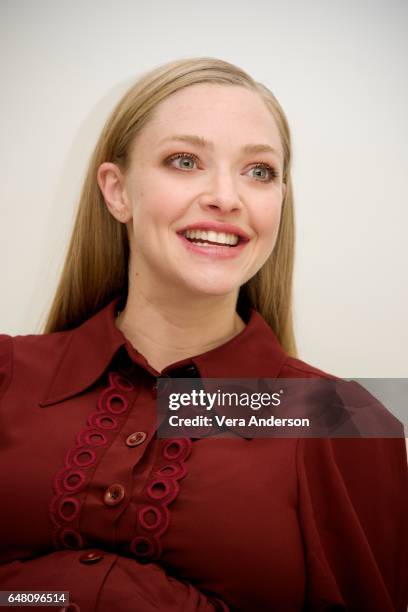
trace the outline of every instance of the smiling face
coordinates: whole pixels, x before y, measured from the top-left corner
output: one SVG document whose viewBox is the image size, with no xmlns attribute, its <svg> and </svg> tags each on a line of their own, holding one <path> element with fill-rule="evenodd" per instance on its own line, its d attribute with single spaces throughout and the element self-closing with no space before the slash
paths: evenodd
<svg viewBox="0 0 408 612">
<path fill-rule="evenodd" d="M 283 154 L 278 129 L 270 112 L 256 93 L 242 87 L 213 84 L 197 84 L 179 91 L 159 104 L 152 119 L 141 129 L 133 144 L 130 164 L 122 182 L 123 218 L 108 204 L 110 211 L 120 220 L 127 222 L 131 251 L 131 274 L 147 292 L 158 287 L 169 292 L 179 291 L 184 297 L 193 294 L 238 296 L 239 287 L 256 274 L 271 253 L 276 242 L 285 187 L 282 182 Z"/>
</svg>

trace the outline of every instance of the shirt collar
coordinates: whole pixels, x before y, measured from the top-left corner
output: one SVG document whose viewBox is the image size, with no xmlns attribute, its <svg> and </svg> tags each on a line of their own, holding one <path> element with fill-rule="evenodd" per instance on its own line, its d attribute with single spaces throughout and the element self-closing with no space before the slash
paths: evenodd
<svg viewBox="0 0 408 612">
<path fill-rule="evenodd" d="M 119 304 L 123 298 L 119 296 L 78 327 L 68 332 L 69 336 L 60 360 L 52 372 L 50 384 L 40 406 L 47 406 L 64 400 L 79 393 L 94 383 L 105 371 L 120 348 L 124 346 L 130 360 L 147 370 L 153 376 L 159 376 L 146 360 L 130 343 L 121 331 L 115 326 L 115 318 Z M 162 373 L 170 375 L 174 371 L 193 364 L 201 378 L 276 378 L 287 356 L 272 330 L 260 314 L 252 308 L 247 325 L 239 334 L 222 345 L 197 356 L 181 360 L 165 368 Z"/>
</svg>

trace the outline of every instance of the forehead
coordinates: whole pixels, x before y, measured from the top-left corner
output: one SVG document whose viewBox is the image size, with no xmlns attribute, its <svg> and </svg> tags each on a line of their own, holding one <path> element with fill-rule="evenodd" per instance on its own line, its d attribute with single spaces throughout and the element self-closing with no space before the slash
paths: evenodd
<svg viewBox="0 0 408 612">
<path fill-rule="evenodd" d="M 260 96 L 255 92 L 244 87 L 205 83 L 189 86 L 171 95 L 157 106 L 149 122 L 144 126 L 136 140 L 141 144 L 158 145 L 161 141 L 174 134 L 196 134 L 217 144 L 227 141 L 238 146 L 253 142 L 269 144 L 282 154 L 282 150 L 278 128 L 273 116 Z"/>
</svg>

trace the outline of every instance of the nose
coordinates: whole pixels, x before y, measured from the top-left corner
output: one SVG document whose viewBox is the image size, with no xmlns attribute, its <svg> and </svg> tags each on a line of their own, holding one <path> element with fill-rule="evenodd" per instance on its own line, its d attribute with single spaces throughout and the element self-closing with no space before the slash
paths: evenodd
<svg viewBox="0 0 408 612">
<path fill-rule="evenodd" d="M 242 203 L 235 183 L 232 176 L 227 172 L 220 171 L 212 180 L 211 184 L 207 191 L 201 195 L 199 202 L 201 208 L 205 210 L 210 210 L 224 213 L 237 212 L 242 209 Z"/>
</svg>

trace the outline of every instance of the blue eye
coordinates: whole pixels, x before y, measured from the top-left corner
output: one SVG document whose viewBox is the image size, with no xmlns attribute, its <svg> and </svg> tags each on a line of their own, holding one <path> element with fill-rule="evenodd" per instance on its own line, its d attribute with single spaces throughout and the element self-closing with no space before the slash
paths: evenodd
<svg viewBox="0 0 408 612">
<path fill-rule="evenodd" d="M 262 162 L 254 165 L 251 170 L 257 170 L 257 180 L 267 183 L 273 181 L 279 177 L 279 173 L 272 167 L 268 164 Z M 194 167 L 190 164 L 198 163 L 198 157 L 190 153 L 177 153 L 167 158 L 166 163 L 168 166 L 175 160 L 181 159 L 184 160 L 188 160 L 187 164 L 183 163 L 181 168 L 179 165 L 179 169 L 191 170 Z M 266 171 L 267 174 L 265 178 L 264 175 L 260 174 L 259 171 Z"/>
<path fill-rule="evenodd" d="M 268 179 L 261 182 L 270 182 L 271 180 L 275 180 L 279 175 L 277 171 L 268 164 L 264 163 L 257 163 L 259 164 L 255 164 L 251 170 L 264 170 L 268 172 L 269 174 L 269 180 L 267 176 L 266 178 Z M 262 180 L 262 175 L 261 178 Z"/>
<path fill-rule="evenodd" d="M 167 163 L 169 163 L 169 164 L 173 161 L 177 159 L 187 159 L 191 162 L 198 162 L 198 158 L 194 155 L 189 153 L 178 153 L 174 155 L 173 155 L 167 159 Z M 191 169 L 191 166 L 187 166 L 183 164 L 184 169 Z"/>
</svg>

